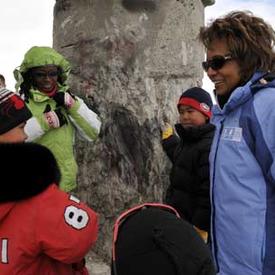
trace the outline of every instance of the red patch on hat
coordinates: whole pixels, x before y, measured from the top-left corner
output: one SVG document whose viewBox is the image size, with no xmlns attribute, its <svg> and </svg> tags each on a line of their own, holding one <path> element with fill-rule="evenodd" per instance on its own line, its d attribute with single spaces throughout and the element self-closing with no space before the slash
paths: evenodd
<svg viewBox="0 0 275 275">
<path fill-rule="evenodd" d="M 192 98 L 186 97 L 181 97 L 178 103 L 178 108 L 181 105 L 185 105 L 190 106 L 195 109 L 199 111 L 205 115 L 210 118 L 212 114 L 211 111 L 210 107 L 205 103 L 204 102 L 200 102 Z"/>
<path fill-rule="evenodd" d="M 24 104 L 23 100 L 16 95 L 13 95 L 10 99 L 14 104 L 15 109 L 19 110 L 23 108 L 24 108 Z"/>
</svg>

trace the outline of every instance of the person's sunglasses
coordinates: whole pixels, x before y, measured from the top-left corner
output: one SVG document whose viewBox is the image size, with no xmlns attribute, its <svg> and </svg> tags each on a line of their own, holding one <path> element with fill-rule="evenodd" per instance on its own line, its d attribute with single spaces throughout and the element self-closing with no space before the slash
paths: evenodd
<svg viewBox="0 0 275 275">
<path fill-rule="evenodd" d="M 210 60 L 202 62 L 202 66 L 205 72 L 207 72 L 209 68 L 213 69 L 214 70 L 218 70 L 222 68 L 225 64 L 228 61 L 232 59 L 233 59 L 231 55 L 227 55 L 223 56 L 222 55 L 219 55 L 215 56 Z"/>
<path fill-rule="evenodd" d="M 50 77 L 48 78 L 53 78 L 58 76 L 58 71 L 52 71 L 46 72 L 34 71 L 33 74 L 34 77 L 39 78 L 45 78 Z"/>
<path fill-rule="evenodd" d="M 172 207 L 168 205 L 160 203 L 146 203 L 139 205 L 127 210 L 128 211 L 123 212 L 116 220 L 114 225 L 113 234 L 112 253 L 112 265 L 113 275 L 118 275 L 117 271 L 116 262 L 116 242 L 118 237 L 119 229 L 119 228 L 125 221 L 128 218 L 139 211 L 141 211 L 144 209 L 152 207 L 159 208 L 167 211 L 172 213 L 178 217 L 179 218 L 181 218 L 177 211 Z"/>
</svg>

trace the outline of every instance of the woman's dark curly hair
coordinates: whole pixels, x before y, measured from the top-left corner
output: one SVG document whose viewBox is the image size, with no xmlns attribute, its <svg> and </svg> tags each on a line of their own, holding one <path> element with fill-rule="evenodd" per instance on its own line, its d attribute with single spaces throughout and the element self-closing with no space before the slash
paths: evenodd
<svg viewBox="0 0 275 275">
<path fill-rule="evenodd" d="M 257 70 L 268 72 L 269 71 L 274 71 L 275 67 L 275 54 L 274 50 L 275 40 L 275 33 L 272 27 L 261 18 L 254 16 L 250 11 L 234 11 L 213 21 L 207 26 L 200 29 L 199 39 L 208 50 L 211 46 L 211 43 L 215 40 L 225 40 L 230 52 L 238 63 L 241 69 L 240 73 L 242 83 L 246 82 L 253 74 Z"/>
<path fill-rule="evenodd" d="M 35 67 L 30 69 L 24 73 L 22 73 L 23 81 L 20 86 L 20 90 L 19 91 L 20 95 L 24 95 L 26 103 L 28 101 L 30 94 L 29 92 L 32 87 L 35 87 L 35 84 L 33 80 L 33 69 L 37 68 Z M 63 71 L 61 67 L 57 67 L 58 73 L 58 77 L 57 82 L 62 85 L 64 84 L 64 80 L 63 82 L 61 75 L 62 76 Z"/>
</svg>

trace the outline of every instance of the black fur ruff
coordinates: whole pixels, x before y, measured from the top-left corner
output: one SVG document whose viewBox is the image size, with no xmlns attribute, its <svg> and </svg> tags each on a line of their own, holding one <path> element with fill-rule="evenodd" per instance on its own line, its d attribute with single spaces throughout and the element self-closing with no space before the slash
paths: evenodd
<svg viewBox="0 0 275 275">
<path fill-rule="evenodd" d="M 1 180 L 0 203 L 16 201 L 29 198 L 42 192 L 52 183 L 58 184 L 60 180 L 60 172 L 56 161 L 52 153 L 46 147 L 32 143 L 2 143 L 0 146 L 0 170 Z"/>
</svg>

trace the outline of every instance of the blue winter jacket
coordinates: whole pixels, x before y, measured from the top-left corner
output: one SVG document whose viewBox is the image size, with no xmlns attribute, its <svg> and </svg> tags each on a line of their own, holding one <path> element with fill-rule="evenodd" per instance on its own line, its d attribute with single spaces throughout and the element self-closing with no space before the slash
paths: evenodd
<svg viewBox="0 0 275 275">
<path fill-rule="evenodd" d="M 212 123 L 217 127 L 210 155 L 212 219 L 212 248 L 218 271 L 220 275 L 275 275 L 275 166 L 274 162 L 275 152 L 275 80 L 262 84 L 259 80 L 265 74 L 257 72 L 247 84 L 234 90 L 229 99 L 222 110 L 217 105 L 213 107 L 213 116 Z"/>
</svg>

